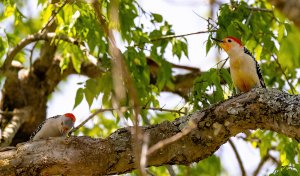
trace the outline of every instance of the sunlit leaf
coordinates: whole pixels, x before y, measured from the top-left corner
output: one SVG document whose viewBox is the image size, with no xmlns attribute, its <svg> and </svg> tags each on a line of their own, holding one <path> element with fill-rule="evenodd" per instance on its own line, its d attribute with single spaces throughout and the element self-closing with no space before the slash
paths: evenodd
<svg viewBox="0 0 300 176">
<path fill-rule="evenodd" d="M 75 99 L 75 102 L 73 108 L 74 110 L 82 101 L 84 96 L 83 92 L 84 93 L 83 89 L 81 88 L 80 87 L 77 91 Z"/>
</svg>

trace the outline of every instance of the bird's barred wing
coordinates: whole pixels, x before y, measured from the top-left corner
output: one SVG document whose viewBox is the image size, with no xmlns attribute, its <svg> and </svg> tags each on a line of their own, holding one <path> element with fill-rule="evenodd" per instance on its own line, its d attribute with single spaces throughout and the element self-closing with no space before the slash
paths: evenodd
<svg viewBox="0 0 300 176">
<path fill-rule="evenodd" d="M 260 83 L 263 88 L 266 88 L 265 84 L 261 71 L 260 67 L 257 61 L 256 60 L 256 65 L 258 77 L 259 77 Z"/>
<path fill-rule="evenodd" d="M 255 61 L 257 74 L 259 78 L 261 87 L 266 88 L 265 84 L 261 71 L 260 67 L 254 56 L 252 54 L 245 46 L 244 48 L 244 53 L 247 54 L 252 57 L 254 61 Z"/>
<path fill-rule="evenodd" d="M 43 121 L 31 135 L 30 137 L 30 141 L 32 141 L 32 140 L 37 133 L 39 132 L 46 122 L 48 120 L 52 118 L 57 118 L 61 116 L 62 115 L 58 115 L 51 117 Z"/>
</svg>

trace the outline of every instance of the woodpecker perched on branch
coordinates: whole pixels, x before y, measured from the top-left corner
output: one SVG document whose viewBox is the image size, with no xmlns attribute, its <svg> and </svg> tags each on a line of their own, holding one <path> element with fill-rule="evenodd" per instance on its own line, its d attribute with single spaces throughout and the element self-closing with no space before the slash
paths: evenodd
<svg viewBox="0 0 300 176">
<path fill-rule="evenodd" d="M 220 40 L 213 38 L 212 39 L 219 43 L 220 47 L 224 49 L 228 55 L 230 59 L 230 71 L 233 83 L 235 87 L 237 93 L 250 91 L 252 88 L 261 87 L 266 87 L 261 72 L 259 65 L 253 56 L 249 51 L 247 48 L 242 45 L 240 40 L 234 37 L 228 36 L 230 37 L 227 37 L 222 40 Z"/>
<path fill-rule="evenodd" d="M 31 134 L 30 140 L 34 141 L 36 140 L 45 139 L 51 137 L 55 137 L 66 136 L 68 133 L 72 128 L 73 127 L 76 120 L 75 116 L 71 113 L 67 113 L 63 115 L 58 115 L 47 119 L 43 122 L 40 125 L 32 135 Z"/>
</svg>

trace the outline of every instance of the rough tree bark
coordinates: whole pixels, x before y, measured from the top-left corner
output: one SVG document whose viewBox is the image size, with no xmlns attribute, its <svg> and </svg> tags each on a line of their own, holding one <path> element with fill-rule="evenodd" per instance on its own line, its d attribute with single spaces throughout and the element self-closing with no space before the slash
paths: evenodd
<svg viewBox="0 0 300 176">
<path fill-rule="evenodd" d="M 197 127 L 178 140 L 168 145 L 164 146 L 149 156 L 147 166 L 158 166 L 168 164 L 188 164 L 193 162 L 197 162 L 211 155 L 232 136 L 249 129 L 263 129 L 272 130 L 298 140 L 300 139 L 300 96 L 287 94 L 274 89 L 270 90 L 259 88 L 211 106 L 205 109 L 177 119 L 172 122 L 167 121 L 160 124 L 145 127 L 141 127 L 144 134 L 150 137 L 150 146 L 160 141 L 171 137 L 179 133 L 191 123 L 195 123 Z M 134 169 L 134 153 L 132 149 L 131 132 L 132 128 L 129 127 L 118 130 L 105 139 L 94 139 L 87 137 L 73 137 L 66 139 L 60 138 L 24 143 L 17 146 L 16 150 L 12 150 L 0 152 L 0 173 L 7 175 L 47 175 L 56 174 L 79 175 L 101 175 L 125 173 Z"/>
</svg>

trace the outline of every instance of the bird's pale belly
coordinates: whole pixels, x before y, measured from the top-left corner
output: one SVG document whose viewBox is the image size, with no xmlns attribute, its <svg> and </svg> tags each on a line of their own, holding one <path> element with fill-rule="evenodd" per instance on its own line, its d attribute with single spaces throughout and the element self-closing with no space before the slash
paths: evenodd
<svg viewBox="0 0 300 176">
<path fill-rule="evenodd" d="M 232 80 L 234 84 L 234 86 L 242 92 L 247 92 L 249 91 L 257 85 L 258 78 L 255 77 L 254 74 L 251 74 L 240 71 L 236 70 L 238 71 L 235 71 L 231 72 Z M 236 73 L 233 73 L 234 72 Z"/>
</svg>

